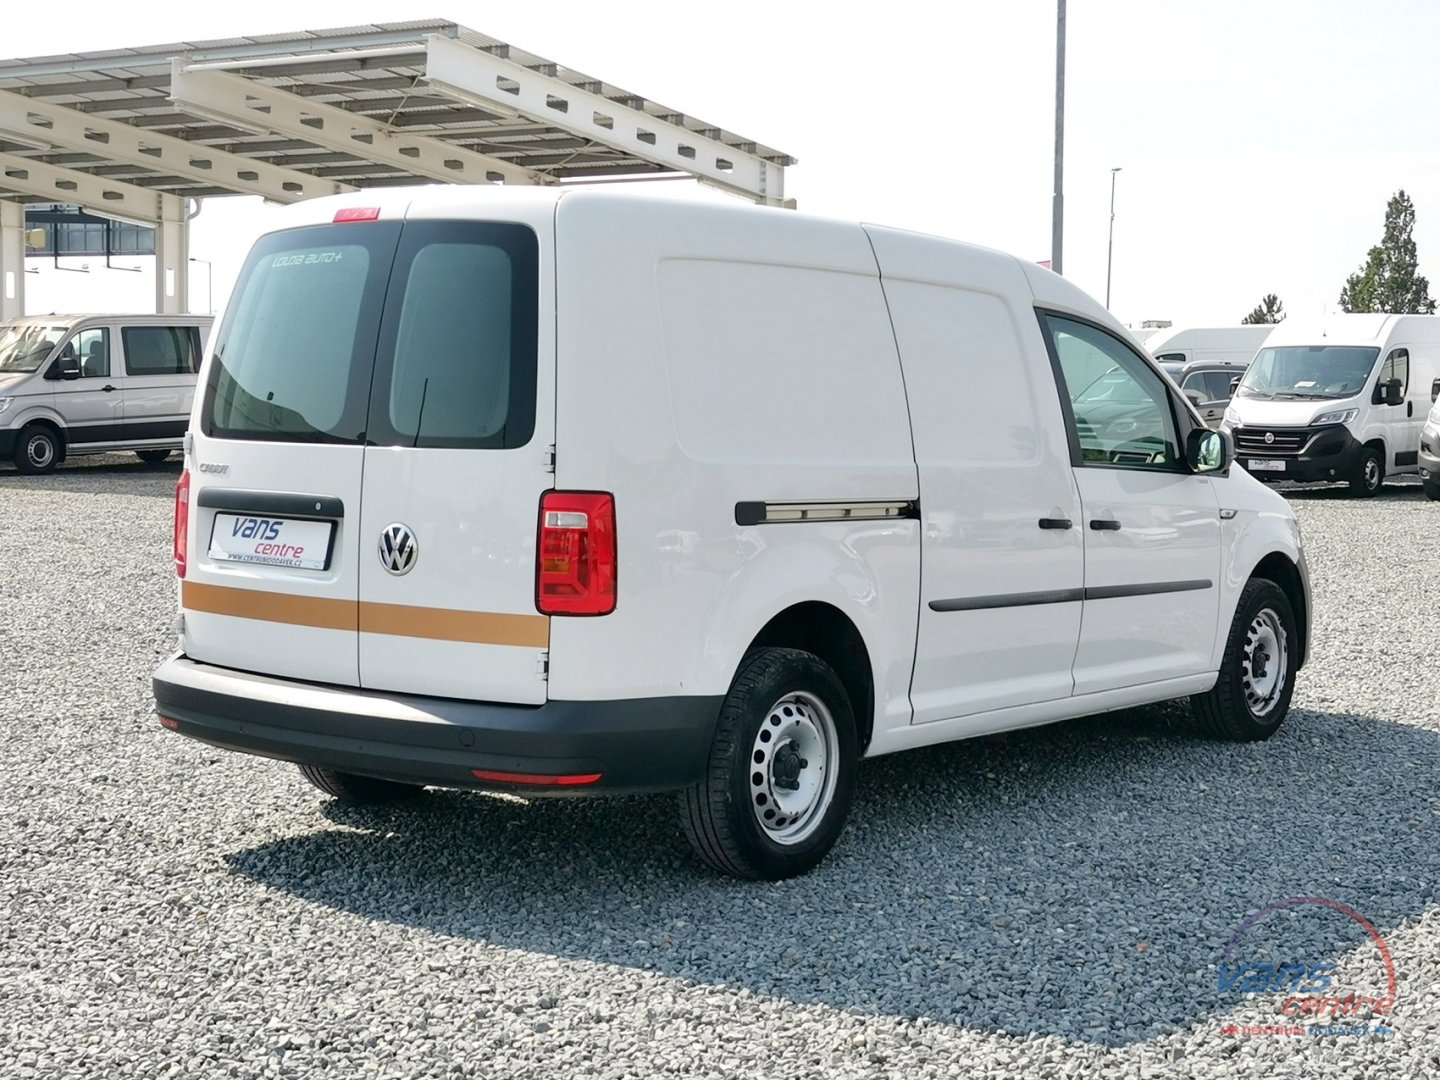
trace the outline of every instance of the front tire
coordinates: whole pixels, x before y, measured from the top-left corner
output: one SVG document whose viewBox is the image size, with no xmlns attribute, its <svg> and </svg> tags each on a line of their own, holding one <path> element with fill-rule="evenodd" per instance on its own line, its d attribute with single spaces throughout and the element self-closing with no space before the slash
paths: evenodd
<svg viewBox="0 0 1440 1080">
<path fill-rule="evenodd" d="M 1201 727 L 1213 736 L 1232 741 L 1258 741 L 1275 733 L 1286 717 L 1293 692 L 1298 653 L 1299 631 L 1289 599 L 1280 587 L 1266 578 L 1253 578 L 1242 590 L 1215 685 L 1208 693 L 1191 696 L 1192 710 Z"/>
<path fill-rule="evenodd" d="M 152 449 L 150 450 L 137 450 L 136 454 L 140 461 L 146 464 L 159 464 L 164 462 L 171 456 L 172 450 Z"/>
<path fill-rule="evenodd" d="M 1440 501 L 1440 482 L 1425 480 L 1422 485 L 1425 494 L 1428 499 L 1432 501 Z"/>
<path fill-rule="evenodd" d="M 682 793 L 681 808 L 685 832 L 698 857 L 715 869 L 739 878 L 779 880 L 808 872 L 823 859 L 840 835 L 852 801 L 858 752 L 855 720 L 850 699 L 831 666 L 810 653 L 788 648 L 757 648 L 745 655 L 721 710 L 704 778 Z"/>
<path fill-rule="evenodd" d="M 425 790 L 422 786 L 385 780 L 302 764 L 297 766 L 302 776 L 321 791 L 340 801 L 354 805 L 375 805 L 404 801 L 422 794 Z"/>
<path fill-rule="evenodd" d="M 1357 462 L 1356 471 L 1348 482 L 1351 494 L 1363 497 L 1373 497 L 1380 491 L 1384 478 L 1384 465 L 1380 452 L 1372 447 L 1366 447 L 1362 451 Z"/>
<path fill-rule="evenodd" d="M 18 471 L 28 475 L 47 474 L 54 471 L 60 459 L 61 445 L 58 435 L 50 428 L 42 424 L 32 423 L 20 431 L 13 459 Z"/>
</svg>

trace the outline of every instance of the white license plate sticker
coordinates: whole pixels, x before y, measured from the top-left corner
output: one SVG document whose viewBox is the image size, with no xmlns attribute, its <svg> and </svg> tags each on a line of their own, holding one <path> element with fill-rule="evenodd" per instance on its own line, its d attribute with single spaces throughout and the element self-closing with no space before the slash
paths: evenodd
<svg viewBox="0 0 1440 1080">
<path fill-rule="evenodd" d="M 333 522 L 297 520 L 264 516 L 221 513 L 215 516 L 208 556 L 216 560 L 320 570 L 327 568 Z"/>
<path fill-rule="evenodd" d="M 1266 459 L 1248 459 L 1246 466 L 1248 471 L 1284 472 L 1286 465 L 1284 460 Z"/>
</svg>

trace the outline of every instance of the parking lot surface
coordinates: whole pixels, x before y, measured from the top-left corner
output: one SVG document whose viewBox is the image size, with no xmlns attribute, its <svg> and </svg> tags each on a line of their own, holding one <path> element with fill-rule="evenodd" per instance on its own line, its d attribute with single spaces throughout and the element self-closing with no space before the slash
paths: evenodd
<svg viewBox="0 0 1440 1080">
<path fill-rule="evenodd" d="M 1374 501 L 1349 500 L 1340 489 L 1289 491 L 1305 532 L 1315 589 L 1315 640 L 1285 728 L 1265 744 L 1221 745 L 1197 736 L 1182 705 L 1139 710 L 880 759 L 863 766 L 852 823 L 831 857 L 810 876 L 774 885 L 721 880 L 692 861 L 668 798 L 546 803 L 435 791 L 406 808 L 360 812 L 329 803 L 289 766 L 214 750 L 163 731 L 152 715 L 149 672 L 173 648 L 172 495 L 179 462 L 155 469 L 122 455 L 86 459 L 39 479 L 0 469 L 0 1077 L 851 1077 L 1440 1076 L 1440 672 L 1432 659 L 1440 636 L 1440 509 L 1411 484 L 1392 484 Z M 1335 999 L 1387 997 L 1393 975 L 1394 1011 L 1366 1020 L 1331 1014 L 1322 1025 L 1281 1011 L 1297 988 Z M 1247 994 L 1237 979 L 1285 967 L 1291 988 Z"/>
</svg>

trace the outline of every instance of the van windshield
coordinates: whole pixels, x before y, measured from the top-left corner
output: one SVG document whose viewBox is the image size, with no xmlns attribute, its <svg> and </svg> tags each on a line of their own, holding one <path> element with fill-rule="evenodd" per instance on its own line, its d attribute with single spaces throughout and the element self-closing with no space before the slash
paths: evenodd
<svg viewBox="0 0 1440 1080">
<path fill-rule="evenodd" d="M 66 327 L 25 324 L 0 326 L 0 373 L 34 373 L 66 333 Z"/>
<path fill-rule="evenodd" d="M 1338 346 L 1288 346 L 1262 348 L 1244 375 L 1235 396 L 1248 398 L 1299 400 L 1304 399 L 1340 399 L 1354 396 L 1362 390 L 1379 355 L 1379 348 Z"/>
<path fill-rule="evenodd" d="M 262 237 L 247 260 L 215 343 L 201 414 L 202 431 L 215 437 L 295 442 L 330 442 L 417 447 L 510 448 L 528 443 L 534 428 L 537 359 L 538 249 L 534 233 L 519 225 L 472 222 L 377 222 L 296 229 Z"/>
</svg>

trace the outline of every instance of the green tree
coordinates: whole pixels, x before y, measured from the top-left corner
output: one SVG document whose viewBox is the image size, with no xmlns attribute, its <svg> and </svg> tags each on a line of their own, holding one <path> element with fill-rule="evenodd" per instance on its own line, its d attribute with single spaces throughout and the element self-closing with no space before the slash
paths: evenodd
<svg viewBox="0 0 1440 1080">
<path fill-rule="evenodd" d="M 1241 320 L 1242 325 L 1261 324 L 1276 324 L 1282 321 L 1285 317 L 1282 303 L 1275 294 L 1266 294 L 1255 308 Z"/>
<path fill-rule="evenodd" d="M 1385 217 L 1383 238 L 1380 244 L 1370 249 L 1366 263 L 1359 272 L 1349 276 L 1340 295 L 1341 308 L 1347 312 L 1406 313 L 1434 314 L 1437 302 L 1429 297 L 1428 279 L 1418 274 L 1418 262 L 1413 234 L 1415 215 L 1413 203 L 1402 188 L 1388 201 Z"/>
</svg>

